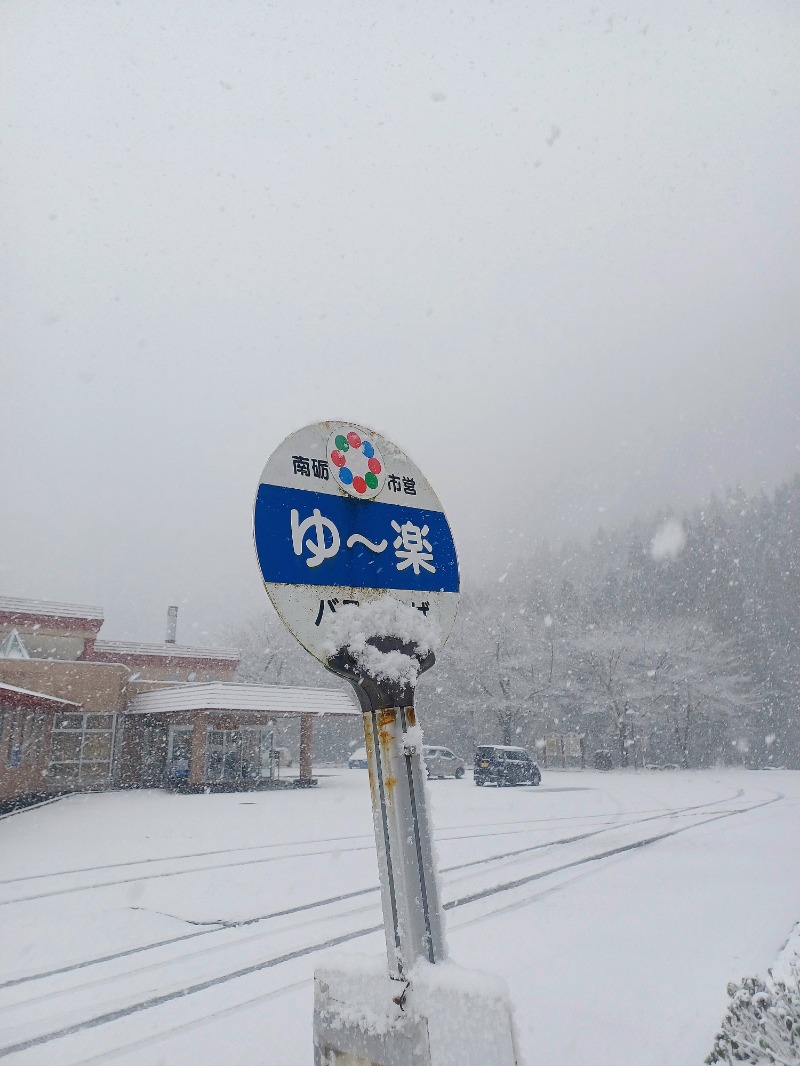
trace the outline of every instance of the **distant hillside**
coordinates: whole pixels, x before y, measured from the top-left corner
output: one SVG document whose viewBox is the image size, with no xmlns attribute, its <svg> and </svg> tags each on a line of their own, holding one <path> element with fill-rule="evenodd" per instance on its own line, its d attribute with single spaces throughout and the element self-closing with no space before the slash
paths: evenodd
<svg viewBox="0 0 800 1066">
<path fill-rule="evenodd" d="M 567 543 L 556 549 L 545 543 L 510 561 L 501 580 L 465 588 L 455 629 L 432 674 L 421 682 L 418 699 L 426 736 L 471 757 L 475 744 L 485 741 L 537 744 L 549 733 L 576 730 L 585 735 L 587 750 L 610 749 L 617 765 L 641 761 L 692 766 L 728 764 L 800 766 L 800 478 L 799 474 L 768 496 L 733 491 L 681 516 L 666 510 L 618 531 L 599 530 L 588 543 Z M 335 683 L 295 642 L 270 611 L 237 635 L 242 654 L 241 678 L 250 682 Z M 319 742 L 338 758 L 352 741 L 349 733 L 322 728 Z"/>
</svg>

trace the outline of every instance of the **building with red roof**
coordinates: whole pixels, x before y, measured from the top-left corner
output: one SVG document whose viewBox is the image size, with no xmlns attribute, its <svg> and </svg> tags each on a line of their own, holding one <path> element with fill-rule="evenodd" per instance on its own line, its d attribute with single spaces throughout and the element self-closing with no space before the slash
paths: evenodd
<svg viewBox="0 0 800 1066">
<path fill-rule="evenodd" d="M 289 783 L 280 779 L 273 740 L 275 723 L 286 718 L 299 721 L 299 775 L 292 784 L 313 785 L 311 756 L 314 719 L 324 715 L 358 717 L 360 713 L 349 694 L 341 690 L 236 684 L 239 654 L 233 649 L 189 647 L 175 644 L 175 608 L 170 608 L 172 624 L 164 644 L 99 640 L 104 611 L 98 607 L 0 597 L 0 806 L 67 792 L 133 787 L 169 787 L 185 790 L 226 790 L 264 788 Z"/>
</svg>

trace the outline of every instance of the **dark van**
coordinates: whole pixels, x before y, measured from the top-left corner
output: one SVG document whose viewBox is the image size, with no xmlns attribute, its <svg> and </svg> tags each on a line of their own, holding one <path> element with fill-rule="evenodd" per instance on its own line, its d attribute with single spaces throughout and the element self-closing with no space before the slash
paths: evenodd
<svg viewBox="0 0 800 1066">
<path fill-rule="evenodd" d="M 541 772 L 536 762 L 532 760 L 525 749 L 518 747 L 491 745 L 477 747 L 474 769 L 474 780 L 476 785 L 493 784 L 499 786 L 528 784 L 539 786 L 541 779 Z"/>
</svg>

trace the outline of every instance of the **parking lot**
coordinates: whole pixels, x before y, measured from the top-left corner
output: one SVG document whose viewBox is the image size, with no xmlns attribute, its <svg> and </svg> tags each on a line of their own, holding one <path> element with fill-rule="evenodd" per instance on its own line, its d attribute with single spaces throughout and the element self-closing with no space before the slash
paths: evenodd
<svg viewBox="0 0 800 1066">
<path fill-rule="evenodd" d="M 201 1063 L 257 1061 L 307 1065 L 310 1055 L 311 979 L 315 962 L 328 950 L 377 954 L 384 950 L 367 774 L 365 770 L 321 770 L 318 789 L 286 792 L 176 796 L 153 790 L 75 796 L 1 820 L 3 938 L 0 954 L 0 1053 L 15 1063 Z M 797 919 L 800 858 L 792 846 L 800 797 L 800 774 L 737 771 L 612 773 L 545 771 L 540 787 L 476 788 L 469 771 L 464 779 L 433 780 L 429 786 L 451 954 L 460 963 L 496 972 L 509 982 L 524 1050 L 531 1062 L 614 1064 L 642 1061 L 680 1065 L 703 1060 L 724 1007 L 726 981 L 767 968 Z M 281 1050 L 265 1055 L 266 1041 Z"/>
</svg>

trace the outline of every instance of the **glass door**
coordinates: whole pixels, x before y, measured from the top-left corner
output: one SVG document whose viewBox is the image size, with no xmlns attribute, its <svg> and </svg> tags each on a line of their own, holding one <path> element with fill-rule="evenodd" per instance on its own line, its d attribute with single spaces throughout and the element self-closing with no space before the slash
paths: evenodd
<svg viewBox="0 0 800 1066">
<path fill-rule="evenodd" d="M 176 783 L 188 782 L 191 768 L 192 726 L 172 726 L 169 732 L 168 764 L 169 778 Z"/>
<path fill-rule="evenodd" d="M 258 728 L 247 728 L 238 730 L 220 730 L 208 729 L 207 734 L 206 763 L 206 781 L 234 784 L 250 781 L 254 782 L 269 774 L 271 743 L 271 734 Z"/>
<path fill-rule="evenodd" d="M 240 731 L 224 731 L 223 775 L 222 780 L 227 783 L 234 783 L 242 780 L 242 762 L 243 750 L 242 735 Z"/>
</svg>

